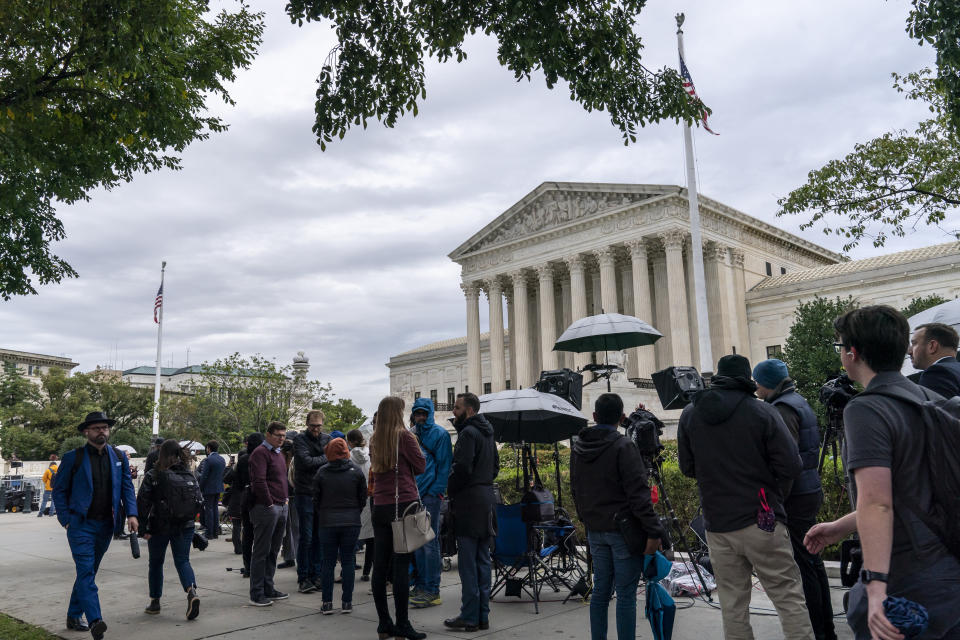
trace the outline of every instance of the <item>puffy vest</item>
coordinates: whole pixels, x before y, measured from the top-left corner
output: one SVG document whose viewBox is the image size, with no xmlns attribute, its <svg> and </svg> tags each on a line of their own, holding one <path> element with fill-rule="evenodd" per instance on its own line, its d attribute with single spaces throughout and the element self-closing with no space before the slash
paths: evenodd
<svg viewBox="0 0 960 640">
<path fill-rule="evenodd" d="M 819 430 L 816 417 L 812 409 L 804 398 L 793 389 L 782 394 L 772 401 L 772 405 L 784 404 L 792 408 L 799 415 L 798 447 L 802 462 L 802 471 L 792 485 L 791 495 L 803 495 L 817 492 L 822 488 L 818 472 L 819 456 Z"/>
</svg>

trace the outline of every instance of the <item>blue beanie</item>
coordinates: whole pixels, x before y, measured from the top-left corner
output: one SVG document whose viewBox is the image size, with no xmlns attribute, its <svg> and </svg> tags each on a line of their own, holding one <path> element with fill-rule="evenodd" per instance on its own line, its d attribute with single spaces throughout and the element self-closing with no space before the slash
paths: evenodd
<svg viewBox="0 0 960 640">
<path fill-rule="evenodd" d="M 753 371 L 753 377 L 757 384 L 770 389 L 775 389 L 784 379 L 789 377 L 789 373 L 786 364 L 778 359 L 767 359 L 757 364 Z"/>
<path fill-rule="evenodd" d="M 345 438 L 345 434 L 341 431 L 340 430 L 336 430 L 332 432 L 331 431 L 330 437 L 331 435 L 331 441 L 332 439 L 341 438 Z"/>
</svg>

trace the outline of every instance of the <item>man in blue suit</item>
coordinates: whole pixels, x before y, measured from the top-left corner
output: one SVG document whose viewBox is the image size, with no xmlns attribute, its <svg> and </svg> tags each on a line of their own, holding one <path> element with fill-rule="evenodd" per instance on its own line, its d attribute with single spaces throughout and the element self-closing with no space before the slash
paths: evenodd
<svg viewBox="0 0 960 640">
<path fill-rule="evenodd" d="M 203 523 L 206 530 L 206 537 L 211 540 L 216 539 L 218 533 L 219 515 L 218 511 L 219 497 L 223 490 L 223 477 L 225 470 L 225 462 L 218 452 L 219 446 L 217 441 L 212 440 L 206 444 L 207 456 L 199 468 L 198 484 L 203 495 L 204 503 Z"/>
<path fill-rule="evenodd" d="M 54 481 L 53 496 L 58 520 L 67 532 L 67 538 L 76 567 L 76 574 L 67 614 L 67 628 L 79 631 L 90 630 L 94 640 L 101 640 L 108 626 L 102 619 L 95 577 L 102 558 L 112 539 L 116 515 L 126 510 L 128 530 L 134 535 L 138 528 L 136 499 L 127 458 L 106 444 L 114 421 L 103 412 L 97 411 L 88 414 L 78 429 L 88 440 L 83 447 L 65 453 Z M 87 623 L 82 622 L 85 614 Z"/>
<path fill-rule="evenodd" d="M 908 352 L 915 368 L 923 370 L 916 384 L 932 390 L 946 398 L 960 395 L 960 363 L 957 359 L 958 345 L 958 333 L 952 326 L 941 323 L 929 323 L 917 327 L 912 334 Z"/>
</svg>

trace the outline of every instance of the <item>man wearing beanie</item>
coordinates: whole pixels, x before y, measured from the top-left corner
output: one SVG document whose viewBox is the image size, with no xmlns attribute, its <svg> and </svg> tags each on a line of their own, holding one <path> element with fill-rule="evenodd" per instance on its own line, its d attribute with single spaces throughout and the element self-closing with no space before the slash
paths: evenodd
<svg viewBox="0 0 960 640">
<path fill-rule="evenodd" d="M 823 562 L 819 555 L 810 553 L 803 544 L 806 534 L 815 523 L 824 498 L 818 471 L 819 449 L 819 432 L 816 416 L 807 402 L 796 390 L 785 363 L 778 359 L 769 359 L 760 362 L 754 369 L 753 376 L 757 386 L 756 396 L 775 407 L 798 445 L 802 462 L 802 471 L 786 492 L 784 505 L 793 553 L 800 571 L 804 595 L 816 640 L 836 640 L 829 583 Z"/>
<path fill-rule="evenodd" d="M 724 637 L 728 640 L 754 638 L 749 619 L 752 571 L 756 572 L 766 593 L 776 608 L 786 640 L 813 640 L 814 636 L 804 600 L 800 575 L 793 556 L 783 503 L 782 485 L 798 476 L 802 467 L 798 447 L 776 409 L 756 399 L 749 361 L 739 354 L 721 357 L 709 389 L 697 394 L 681 415 L 678 432 L 679 465 L 683 474 L 696 479 L 702 501 L 707 539 L 721 603 Z"/>
</svg>

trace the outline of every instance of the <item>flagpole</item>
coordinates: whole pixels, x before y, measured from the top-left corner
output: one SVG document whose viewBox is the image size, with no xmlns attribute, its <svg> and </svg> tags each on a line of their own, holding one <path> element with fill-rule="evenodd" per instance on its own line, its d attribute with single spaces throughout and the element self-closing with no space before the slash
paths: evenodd
<svg viewBox="0 0 960 640">
<path fill-rule="evenodd" d="M 153 413 L 152 432 L 154 436 L 158 436 L 159 432 L 159 410 L 161 367 L 162 339 L 163 318 L 164 306 L 161 299 L 161 304 L 159 309 L 157 343 L 157 350 L 155 374 L 154 403 Z M 163 261 L 161 272 L 161 292 L 163 288 L 166 261 Z"/>
<path fill-rule="evenodd" d="M 693 152 L 691 123 L 687 122 L 683 128 L 685 151 L 690 224 L 693 255 L 695 305 L 697 319 L 699 352 L 701 373 L 713 372 L 712 352 L 705 282 L 702 240 L 696 181 L 695 159 Z M 684 14 L 676 14 L 679 57 L 683 65 L 684 51 L 682 24 L 684 20 Z"/>
</svg>

